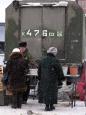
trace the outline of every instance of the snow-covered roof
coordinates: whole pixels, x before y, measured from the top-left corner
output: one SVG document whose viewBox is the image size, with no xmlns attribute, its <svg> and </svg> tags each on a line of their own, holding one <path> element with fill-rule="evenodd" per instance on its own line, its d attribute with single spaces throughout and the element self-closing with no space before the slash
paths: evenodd
<svg viewBox="0 0 86 115">
<path fill-rule="evenodd" d="M 61 1 L 57 2 L 48 2 L 40 3 L 36 3 L 28 2 L 24 4 L 21 5 L 24 6 L 67 6 L 68 4 L 68 2 L 64 1 Z"/>
</svg>

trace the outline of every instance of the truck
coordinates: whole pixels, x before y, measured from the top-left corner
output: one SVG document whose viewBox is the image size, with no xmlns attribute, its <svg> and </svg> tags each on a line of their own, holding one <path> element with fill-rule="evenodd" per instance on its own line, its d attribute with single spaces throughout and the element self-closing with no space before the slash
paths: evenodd
<svg viewBox="0 0 86 115">
<path fill-rule="evenodd" d="M 18 43 L 21 41 L 26 41 L 28 46 L 29 51 L 35 61 L 38 60 L 40 60 L 42 56 L 46 54 L 46 50 L 50 47 L 53 46 L 57 48 L 58 50 L 58 54 L 57 56 L 61 63 L 70 64 L 78 64 L 82 63 L 82 60 L 86 57 L 84 49 L 86 49 L 86 46 L 83 46 L 83 42 L 84 44 L 86 43 L 84 31 L 84 17 L 83 19 L 84 14 L 82 9 L 77 3 L 73 1 L 69 1 L 47 0 L 46 1 L 44 0 L 38 1 L 40 0 L 33 0 L 35 1 L 28 0 L 28 2 L 14 0 L 6 9 L 6 24 L 5 43 L 5 60 L 8 60 L 10 54 L 13 48 L 18 47 Z"/>
</svg>

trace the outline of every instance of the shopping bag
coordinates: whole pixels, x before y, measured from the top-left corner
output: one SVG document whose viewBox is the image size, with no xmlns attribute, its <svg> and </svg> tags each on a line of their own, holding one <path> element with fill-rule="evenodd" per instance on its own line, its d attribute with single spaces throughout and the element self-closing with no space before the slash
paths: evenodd
<svg viewBox="0 0 86 115">
<path fill-rule="evenodd" d="M 5 73 L 2 79 L 3 86 L 4 84 L 6 87 L 9 83 L 9 77 L 8 73 Z"/>
</svg>

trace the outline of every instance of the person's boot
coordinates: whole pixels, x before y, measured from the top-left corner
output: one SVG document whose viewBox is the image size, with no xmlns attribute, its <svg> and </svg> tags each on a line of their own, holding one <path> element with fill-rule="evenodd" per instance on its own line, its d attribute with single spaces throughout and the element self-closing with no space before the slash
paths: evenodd
<svg viewBox="0 0 86 115">
<path fill-rule="evenodd" d="M 50 111 L 49 105 L 46 105 L 45 110 L 46 111 Z"/>
<path fill-rule="evenodd" d="M 11 107 L 16 109 L 17 107 L 17 105 L 13 105 L 12 103 Z"/>
<path fill-rule="evenodd" d="M 53 104 L 50 104 L 50 110 L 54 110 L 55 108 Z"/>
</svg>

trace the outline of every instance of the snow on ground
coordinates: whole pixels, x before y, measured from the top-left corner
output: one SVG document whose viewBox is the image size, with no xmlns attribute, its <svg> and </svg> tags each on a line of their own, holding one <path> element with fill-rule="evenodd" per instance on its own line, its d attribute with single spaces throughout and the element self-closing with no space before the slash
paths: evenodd
<svg viewBox="0 0 86 115">
<path fill-rule="evenodd" d="M 72 108 L 71 107 L 69 104 L 69 102 L 59 102 L 56 106 L 55 104 L 56 109 L 53 111 L 47 111 L 49 112 L 44 111 L 44 106 L 45 108 L 44 104 L 39 104 L 37 100 L 36 99 L 32 100 L 34 99 L 28 99 L 28 101 L 26 105 L 24 104 L 23 104 L 21 109 L 15 109 L 11 108 L 10 104 L 9 106 L 0 106 L 0 115 L 86 115 L 86 108 L 84 102 L 80 101 L 76 101 L 76 106 Z"/>
</svg>

